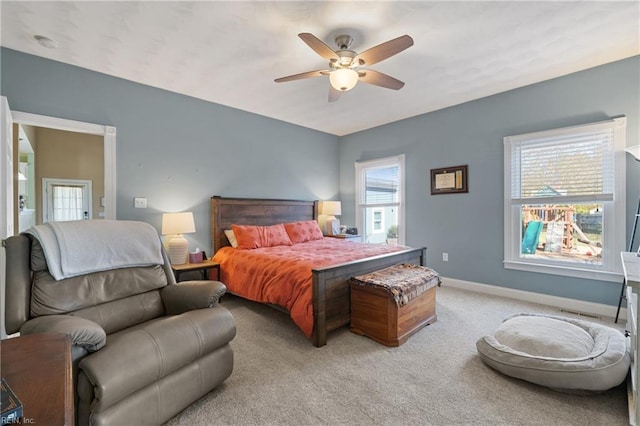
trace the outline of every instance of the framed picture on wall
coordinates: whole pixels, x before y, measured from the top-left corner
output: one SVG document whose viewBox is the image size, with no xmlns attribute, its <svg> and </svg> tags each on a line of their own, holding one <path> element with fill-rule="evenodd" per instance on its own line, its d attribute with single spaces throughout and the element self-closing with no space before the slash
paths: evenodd
<svg viewBox="0 0 640 426">
<path fill-rule="evenodd" d="M 441 194 L 464 193 L 468 193 L 468 165 L 460 165 L 435 169 L 431 169 L 431 194 L 434 195 Z"/>
</svg>

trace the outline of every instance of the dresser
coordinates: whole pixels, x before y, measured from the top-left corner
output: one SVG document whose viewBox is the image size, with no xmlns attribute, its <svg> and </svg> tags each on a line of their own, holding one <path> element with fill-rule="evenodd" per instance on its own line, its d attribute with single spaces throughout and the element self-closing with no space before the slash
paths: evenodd
<svg viewBox="0 0 640 426">
<path fill-rule="evenodd" d="M 638 354 L 640 351 L 638 337 L 639 322 L 638 311 L 638 293 L 640 293 L 640 258 L 636 253 L 626 252 L 622 252 L 621 255 L 626 286 L 627 310 L 627 323 L 626 327 L 631 339 L 631 359 L 630 380 L 628 384 L 629 400 L 629 408 L 630 424 L 635 425 L 640 425 L 640 411 L 638 395 Z"/>
</svg>

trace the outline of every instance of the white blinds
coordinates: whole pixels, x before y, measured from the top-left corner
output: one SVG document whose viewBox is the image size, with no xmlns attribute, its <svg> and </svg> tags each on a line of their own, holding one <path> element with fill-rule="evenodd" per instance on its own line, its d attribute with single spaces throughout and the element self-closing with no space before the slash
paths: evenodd
<svg viewBox="0 0 640 426">
<path fill-rule="evenodd" d="M 527 138 L 512 141 L 511 154 L 511 192 L 512 204 L 563 204 L 579 202 L 608 201 L 613 200 L 614 186 L 614 130 L 610 128 L 599 128 L 591 131 L 568 133 L 549 137 Z"/>
<path fill-rule="evenodd" d="M 366 170 L 364 177 L 366 190 L 364 196 L 364 205 L 376 205 L 395 204 L 399 203 L 399 199 L 400 171 L 398 165 L 389 167 Z"/>
</svg>

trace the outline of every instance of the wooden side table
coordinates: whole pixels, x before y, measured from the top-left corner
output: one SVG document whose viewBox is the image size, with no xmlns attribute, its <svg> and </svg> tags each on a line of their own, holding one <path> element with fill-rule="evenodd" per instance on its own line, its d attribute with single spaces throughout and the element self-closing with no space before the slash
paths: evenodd
<svg viewBox="0 0 640 426">
<path fill-rule="evenodd" d="M 74 425 L 74 405 L 72 367 L 71 339 L 68 335 L 53 333 L 40 333 L 7 339 L 0 341 L 1 358 L 0 360 L 2 376 L 22 404 L 23 408 L 23 416 L 18 424 L 50 425 L 55 426 Z"/>
<path fill-rule="evenodd" d="M 207 271 L 211 269 L 217 269 L 217 279 L 220 280 L 220 263 L 215 262 L 211 259 L 207 259 L 200 263 L 188 263 L 177 265 L 171 265 L 176 281 L 179 282 L 180 280 L 180 276 L 183 272 L 198 271 L 202 271 L 202 279 L 205 280 L 207 279 Z"/>
</svg>

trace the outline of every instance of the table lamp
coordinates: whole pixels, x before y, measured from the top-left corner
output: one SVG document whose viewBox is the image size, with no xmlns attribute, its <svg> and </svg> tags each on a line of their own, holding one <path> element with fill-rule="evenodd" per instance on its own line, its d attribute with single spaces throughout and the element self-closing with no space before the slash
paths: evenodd
<svg viewBox="0 0 640 426">
<path fill-rule="evenodd" d="M 320 208 L 320 214 L 326 215 L 327 217 L 325 221 L 325 235 L 336 235 L 340 233 L 340 222 L 335 216 L 341 215 L 341 201 L 322 201 Z"/>
<path fill-rule="evenodd" d="M 162 235 L 169 235 L 168 240 L 169 257 L 172 264 L 178 265 L 187 263 L 188 251 L 188 243 L 183 234 L 195 232 L 194 218 L 192 212 L 183 212 L 179 213 L 164 213 L 162 217 Z"/>
</svg>

